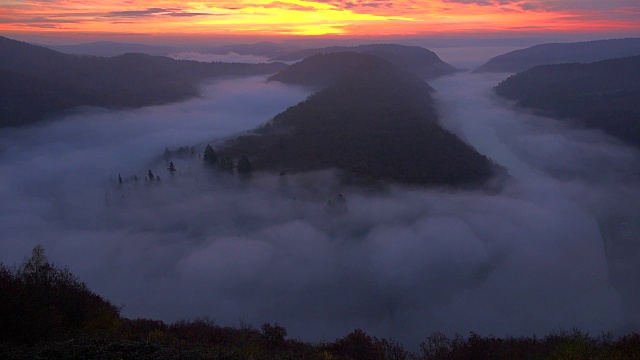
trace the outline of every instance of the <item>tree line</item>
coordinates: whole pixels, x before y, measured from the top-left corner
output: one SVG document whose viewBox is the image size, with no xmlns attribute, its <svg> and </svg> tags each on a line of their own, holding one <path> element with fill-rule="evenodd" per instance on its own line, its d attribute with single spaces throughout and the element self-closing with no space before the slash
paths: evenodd
<svg viewBox="0 0 640 360">
<path fill-rule="evenodd" d="M 356 329 L 345 336 L 329 342 L 311 343 L 287 338 L 287 328 L 278 324 L 265 323 L 258 329 L 246 323 L 236 327 L 221 326 L 206 318 L 171 323 L 150 319 L 131 319 L 120 316 L 121 309 L 94 292 L 67 269 L 58 267 L 47 259 L 44 248 L 38 244 L 20 266 L 9 267 L 0 263 L 0 358 L 5 359 L 205 359 L 310 359 L 378 360 L 541 359 L 640 359 L 640 334 L 633 333 L 617 338 L 606 334 L 595 337 L 577 330 L 555 333 L 542 337 L 506 337 L 482 336 L 472 333 L 467 337 L 456 335 L 452 337 L 436 332 L 420 343 L 418 352 L 407 351 L 402 344 L 392 340 L 371 336 L 361 329 Z"/>
</svg>

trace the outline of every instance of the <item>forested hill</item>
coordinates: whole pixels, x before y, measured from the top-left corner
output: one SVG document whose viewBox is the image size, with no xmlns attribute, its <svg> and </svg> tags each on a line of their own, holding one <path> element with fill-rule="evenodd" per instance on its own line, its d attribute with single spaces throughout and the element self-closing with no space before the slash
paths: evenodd
<svg viewBox="0 0 640 360">
<path fill-rule="evenodd" d="M 640 38 L 628 38 L 624 39 L 602 40 L 585 42 L 569 43 L 555 43 L 538 45 L 528 48 L 514 51 L 492 58 L 485 64 L 474 70 L 474 73 L 489 72 L 510 72 L 514 73 L 519 72 L 541 65 L 568 63 L 589 63 L 609 59 L 636 56 L 640 55 Z"/>
<path fill-rule="evenodd" d="M 327 55 L 317 55 L 307 59 L 274 77 L 281 78 L 300 69 L 315 69 L 318 64 L 326 63 L 334 83 L 277 116 L 256 132 L 229 141 L 219 150 L 222 156 L 236 158 L 245 155 L 250 159 L 255 169 L 278 172 L 300 172 L 332 168 L 336 168 L 358 179 L 425 185 L 448 186 L 473 186 L 481 184 L 493 175 L 493 166 L 491 162 L 455 136 L 439 126 L 430 93 L 432 89 L 423 81 L 381 60 L 367 55 L 352 53 L 335 53 Z M 316 84 L 322 73 L 302 78 Z M 337 70 L 336 64 L 343 64 L 348 71 L 341 72 Z"/>
<path fill-rule="evenodd" d="M 348 47 L 346 46 L 335 46 L 331 47 L 301 50 L 280 56 L 273 59 L 279 61 L 295 61 L 303 59 L 316 54 L 326 54 L 340 52 L 354 52 L 372 55 L 387 61 L 397 67 L 409 71 L 422 78 L 427 79 L 432 79 L 440 76 L 453 74 L 457 70 L 452 66 L 444 62 L 433 52 L 427 49 L 416 46 L 408 46 L 396 44 L 371 44 Z"/>
<path fill-rule="evenodd" d="M 580 119 L 586 126 L 601 129 L 608 133 L 632 144 L 640 147 L 640 56 L 637 56 L 585 64 L 568 64 L 540 66 L 510 77 L 495 88 L 498 94 L 517 101 L 518 105 L 535 109 L 546 115 L 564 118 Z"/>
<path fill-rule="evenodd" d="M 240 76 L 275 73 L 287 66 L 280 63 L 256 64 L 206 63 L 139 54 L 126 54 L 110 58 L 64 54 L 50 49 L 0 37 L 0 127 L 28 125 L 77 106 L 98 106 L 112 108 L 136 107 L 159 104 L 182 100 L 198 95 L 198 85 L 203 79 L 225 76 Z"/>
<path fill-rule="evenodd" d="M 375 56 L 353 52 L 338 52 L 340 53 L 318 54 L 313 55 L 300 62 L 292 65 L 269 78 L 268 81 L 279 81 L 284 83 L 314 87 L 320 89 L 333 85 L 340 81 L 347 82 L 351 77 L 368 76 L 380 78 L 385 77 L 385 81 L 392 83 L 396 81 L 411 82 L 420 87 L 424 87 L 426 92 L 434 91 L 426 82 L 407 72 L 395 67 L 388 62 Z"/>
</svg>

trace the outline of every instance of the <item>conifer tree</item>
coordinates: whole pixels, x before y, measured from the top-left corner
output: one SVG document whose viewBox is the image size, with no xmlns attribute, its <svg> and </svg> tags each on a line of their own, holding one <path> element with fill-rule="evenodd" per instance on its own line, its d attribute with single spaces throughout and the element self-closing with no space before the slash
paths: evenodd
<svg viewBox="0 0 640 360">
<path fill-rule="evenodd" d="M 243 177 L 250 177 L 252 172 L 252 166 L 249 160 L 246 156 L 242 155 L 240 159 L 238 160 L 236 170 L 239 175 Z"/>
<path fill-rule="evenodd" d="M 203 160 L 206 164 L 213 165 L 217 163 L 218 163 L 218 156 L 214 149 L 208 144 L 205 149 L 203 156 Z"/>
<path fill-rule="evenodd" d="M 172 162 L 174 161 L 170 161 L 169 165 L 167 169 L 171 176 L 173 176 L 177 171 L 174 163 Z"/>
</svg>

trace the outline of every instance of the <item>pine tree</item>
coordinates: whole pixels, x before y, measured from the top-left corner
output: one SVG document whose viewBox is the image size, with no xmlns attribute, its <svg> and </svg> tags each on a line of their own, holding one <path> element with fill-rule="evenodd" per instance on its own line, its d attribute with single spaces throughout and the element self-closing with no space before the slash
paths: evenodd
<svg viewBox="0 0 640 360">
<path fill-rule="evenodd" d="M 208 144 L 205 149 L 203 157 L 203 161 L 207 164 L 212 165 L 218 163 L 218 156 L 214 149 Z"/>
<path fill-rule="evenodd" d="M 238 161 L 236 170 L 239 175 L 243 177 L 250 177 L 252 173 L 252 166 L 249 160 L 246 156 L 242 155 L 240 159 Z"/>
<path fill-rule="evenodd" d="M 118 184 L 121 185 L 123 184 L 123 180 L 120 174 L 118 176 Z"/>
<path fill-rule="evenodd" d="M 149 180 L 149 181 L 153 181 L 155 180 L 155 176 L 152 171 L 152 170 L 149 169 L 148 172 L 147 176 Z"/>
<path fill-rule="evenodd" d="M 171 176 L 173 176 L 177 171 L 175 166 L 173 162 L 174 161 L 170 161 L 169 165 L 167 169 Z"/>
</svg>

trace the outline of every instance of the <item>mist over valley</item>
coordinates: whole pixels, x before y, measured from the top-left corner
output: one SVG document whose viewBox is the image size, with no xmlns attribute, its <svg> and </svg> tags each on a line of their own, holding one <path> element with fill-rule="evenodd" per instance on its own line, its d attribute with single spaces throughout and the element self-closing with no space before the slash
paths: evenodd
<svg viewBox="0 0 640 360">
<path fill-rule="evenodd" d="M 68 268 L 98 294 L 121 308 L 121 316 L 170 322 L 207 316 L 221 326 L 259 325 L 268 322 L 285 326 L 290 338 L 313 342 L 336 339 L 358 328 L 378 337 L 392 338 L 413 350 L 433 332 L 492 335 L 500 337 L 541 335 L 574 327 L 592 334 L 610 332 L 620 335 L 640 329 L 639 290 L 634 276 L 640 268 L 632 255 L 639 253 L 640 153 L 635 145 L 605 129 L 543 116 L 556 114 L 528 109 L 500 95 L 512 73 L 464 73 L 437 59 L 437 67 L 412 70 L 370 53 L 305 54 L 311 56 L 294 65 L 263 64 L 200 81 L 185 65 L 196 86 L 189 100 L 173 100 L 130 109 L 86 102 L 40 121 L 0 128 L 0 229 L 0 263 L 17 265 L 40 243 L 51 261 Z M 236 161 L 242 154 L 252 161 L 253 172 L 248 179 L 204 164 L 202 157 L 207 144 Z M 173 57 L 195 61 L 187 67 L 202 69 L 221 59 L 257 64 L 273 54 L 225 53 L 221 54 L 188 52 Z M 367 181 L 345 181 L 345 172 Z M 339 211 L 332 207 L 339 198 L 346 199 Z M 169 161 L 176 166 L 176 174 L 168 172 Z M 149 180 L 149 170 L 161 181 Z M 287 140 L 290 148 L 279 153 Z"/>
</svg>

